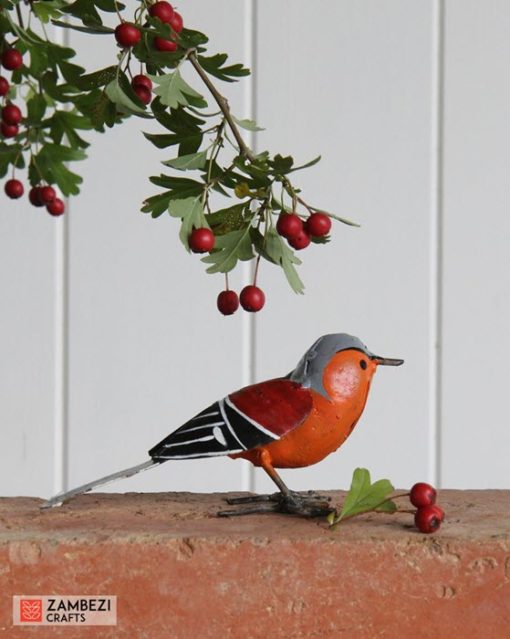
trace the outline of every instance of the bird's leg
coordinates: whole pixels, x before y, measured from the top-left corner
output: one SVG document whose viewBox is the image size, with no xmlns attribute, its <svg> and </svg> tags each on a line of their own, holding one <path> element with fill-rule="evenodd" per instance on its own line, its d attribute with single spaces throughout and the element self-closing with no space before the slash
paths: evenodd
<svg viewBox="0 0 510 639">
<path fill-rule="evenodd" d="M 260 456 L 261 465 L 279 489 L 279 493 L 268 495 L 253 495 L 245 497 L 231 498 L 226 500 L 230 505 L 249 504 L 258 504 L 241 509 L 220 511 L 217 516 L 232 516 L 272 512 L 276 512 L 300 515 L 307 517 L 317 517 L 326 515 L 333 510 L 329 504 L 330 498 L 318 495 L 310 491 L 304 495 L 291 491 L 284 482 L 272 465 L 269 453 L 263 449 Z"/>
</svg>

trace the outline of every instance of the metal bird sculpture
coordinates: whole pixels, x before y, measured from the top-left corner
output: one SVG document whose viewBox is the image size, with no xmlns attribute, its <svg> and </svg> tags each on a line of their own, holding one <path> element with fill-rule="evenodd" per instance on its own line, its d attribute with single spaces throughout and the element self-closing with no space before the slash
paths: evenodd
<svg viewBox="0 0 510 639">
<path fill-rule="evenodd" d="M 331 510 L 325 498 L 311 492 L 305 495 L 290 491 L 277 472 L 276 468 L 299 468 L 315 464 L 340 447 L 353 430 L 364 409 L 373 376 L 379 365 L 400 366 L 404 360 L 386 358 L 375 355 L 356 337 L 341 333 L 322 336 L 306 352 L 292 372 L 285 376 L 245 387 L 213 403 L 163 439 L 149 451 L 150 459 L 136 466 L 104 477 L 69 491 L 56 495 L 43 504 L 43 508 L 60 505 L 71 498 L 114 480 L 127 477 L 170 460 L 225 456 L 247 459 L 257 467 L 262 467 L 280 490 L 275 495 L 256 495 L 226 500 L 231 504 L 242 504 L 244 508 L 221 511 L 220 515 L 232 515 L 274 511 L 309 516 L 321 516 Z"/>
</svg>

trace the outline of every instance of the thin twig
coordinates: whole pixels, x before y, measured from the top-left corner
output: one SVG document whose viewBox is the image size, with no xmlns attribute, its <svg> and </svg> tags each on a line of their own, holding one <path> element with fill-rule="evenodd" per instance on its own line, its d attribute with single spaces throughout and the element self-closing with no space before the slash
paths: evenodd
<svg viewBox="0 0 510 639">
<path fill-rule="evenodd" d="M 193 50 L 188 53 L 187 57 L 209 90 L 223 113 L 228 124 L 239 146 L 240 153 L 252 162 L 254 161 L 254 154 L 244 141 L 230 111 L 227 99 L 219 93 L 215 86 L 213 85 L 208 76 L 199 63 Z"/>
<path fill-rule="evenodd" d="M 24 29 L 24 24 L 22 15 L 21 10 L 19 4 L 16 4 L 16 12 L 19 24 L 22 29 Z"/>
</svg>

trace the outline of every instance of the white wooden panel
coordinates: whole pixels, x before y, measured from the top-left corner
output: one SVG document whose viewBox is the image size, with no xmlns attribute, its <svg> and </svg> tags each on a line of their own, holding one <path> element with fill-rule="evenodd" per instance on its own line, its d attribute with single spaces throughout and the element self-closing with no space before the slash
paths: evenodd
<svg viewBox="0 0 510 639">
<path fill-rule="evenodd" d="M 177 222 L 167 216 L 154 220 L 138 212 L 143 198 L 157 191 L 146 179 L 163 168 L 158 161 L 171 158 L 175 150 L 157 151 L 142 137 L 141 130 L 156 129 L 138 119 L 95 139 L 85 170 L 85 184 L 82 195 L 71 203 L 70 230 L 70 486 L 145 460 L 148 449 L 198 411 L 241 384 L 241 314 L 225 319 L 217 313 L 214 300 L 224 285 L 222 277 L 206 275 L 198 256 L 188 256 L 177 239 Z M 241 487 L 241 464 L 224 459 L 174 463 L 113 486 L 111 490 L 227 490 Z M 210 5 L 191 1 L 181 8 L 185 24 L 208 33 L 213 52 L 228 50 L 234 61 L 243 61 L 243 4 L 224 1 Z M 110 64 L 115 47 L 111 40 L 98 38 L 96 48 L 87 47 L 86 56 L 88 68 Z M 241 85 L 224 85 L 233 109 L 243 112 L 243 90 Z M 199 80 L 193 83 L 201 91 Z"/>
<path fill-rule="evenodd" d="M 311 247 L 301 253 L 305 264 L 301 270 L 307 288 L 305 297 L 294 296 L 279 272 L 269 266 L 261 268 L 260 283 L 267 292 L 267 306 L 257 319 L 257 377 L 261 379 L 287 372 L 317 337 L 328 332 L 347 332 L 359 336 L 374 352 L 407 360 L 403 368 L 378 370 L 365 413 L 350 439 L 341 450 L 313 468 L 283 473 L 293 489 L 346 487 L 354 467 L 362 465 L 402 486 L 426 478 L 428 464 L 429 392 L 428 370 L 430 241 L 432 124 L 434 109 L 431 96 L 433 68 L 433 3 L 402 1 L 325 1 L 315 5 L 310 19 L 310 2 L 258 2 L 259 47 L 258 52 L 257 99 L 258 120 L 268 131 L 259 135 L 259 147 L 291 154 L 301 162 L 322 153 L 322 162 L 312 170 L 294 176 L 308 202 L 361 222 L 361 230 L 335 224 L 331 245 Z M 271 488 L 260 470 L 256 487 Z"/>
<path fill-rule="evenodd" d="M 509 459 L 510 437 L 507 401 L 510 311 L 510 216 L 510 127 L 510 76 L 508 72 L 510 56 L 510 5 L 503 0 L 483 2 L 464 1 L 448 1 L 446 8 L 445 128 L 444 255 L 443 451 L 443 483 L 452 487 L 510 487 Z"/>
<path fill-rule="evenodd" d="M 54 264 L 53 255 L 55 227 L 60 221 L 49 216 L 44 209 L 34 209 L 25 198 L 17 201 L 8 200 L 3 194 L 3 179 L 0 199 L 0 281 L 1 301 L 0 324 L 0 410 L 1 414 L 0 491 L 1 495 L 44 495 L 52 491 L 54 388 L 53 384 L 54 318 Z M 26 175 L 21 171 L 18 176 L 25 183 Z"/>
</svg>

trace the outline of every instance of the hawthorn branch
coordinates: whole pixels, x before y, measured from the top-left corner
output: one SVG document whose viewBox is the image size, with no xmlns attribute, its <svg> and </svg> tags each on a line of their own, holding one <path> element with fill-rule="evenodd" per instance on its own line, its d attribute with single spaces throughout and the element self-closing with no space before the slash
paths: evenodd
<svg viewBox="0 0 510 639">
<path fill-rule="evenodd" d="M 239 147 L 240 153 L 253 163 L 254 160 L 254 154 L 244 141 L 240 132 L 232 116 L 227 99 L 221 95 L 211 81 L 208 76 L 199 63 L 193 50 L 187 54 L 188 59 L 197 72 L 200 77 L 211 93 L 221 110 L 234 136 Z"/>
</svg>

